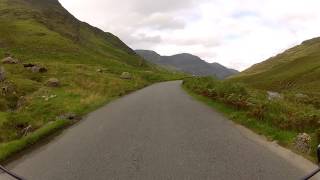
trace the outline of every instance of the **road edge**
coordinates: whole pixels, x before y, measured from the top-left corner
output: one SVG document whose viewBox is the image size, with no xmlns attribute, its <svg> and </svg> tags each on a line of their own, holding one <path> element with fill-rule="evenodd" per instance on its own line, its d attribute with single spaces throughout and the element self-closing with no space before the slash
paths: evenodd
<svg viewBox="0 0 320 180">
<path fill-rule="evenodd" d="M 228 123 L 232 124 L 239 132 L 249 140 L 259 144 L 261 145 L 270 151 L 271 151 L 291 164 L 295 166 L 305 172 L 306 172 L 306 175 L 314 170 L 318 168 L 318 166 L 311 161 L 307 159 L 301 155 L 294 152 L 293 151 L 278 144 L 274 140 L 273 142 L 268 140 L 266 136 L 260 135 L 256 133 L 252 130 L 248 128 L 243 125 L 239 124 L 234 121 L 230 119 L 223 113 L 217 110 L 213 107 L 208 105 L 208 104 L 195 96 L 200 96 L 191 92 L 188 89 L 184 88 L 183 84 L 181 84 L 181 89 L 193 99 L 203 104 L 220 114 L 228 120 Z M 320 173 L 313 178 L 311 179 L 315 179 L 320 180 Z"/>
</svg>

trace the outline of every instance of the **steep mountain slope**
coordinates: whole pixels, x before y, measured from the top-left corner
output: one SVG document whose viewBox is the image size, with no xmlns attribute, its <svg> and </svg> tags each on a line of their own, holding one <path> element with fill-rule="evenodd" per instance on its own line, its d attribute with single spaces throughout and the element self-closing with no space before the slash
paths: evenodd
<svg viewBox="0 0 320 180">
<path fill-rule="evenodd" d="M 155 82 L 180 78 L 179 74 L 172 74 L 160 68 L 150 65 L 146 62 L 118 38 L 110 33 L 105 32 L 78 20 L 62 7 L 58 0 L 0 0 L 0 161 L 17 151 L 62 127 L 74 122 L 74 120 L 100 106 L 112 99 Z"/>
<path fill-rule="evenodd" d="M 320 90 L 320 38 L 315 38 L 305 42 L 263 62 L 255 65 L 234 77 L 231 78 L 231 80 L 241 81 L 250 85 L 257 88 L 273 90 L 277 91 L 290 90 L 294 90 L 314 94 L 319 94 Z"/>
<path fill-rule="evenodd" d="M 92 59 L 93 62 L 102 57 L 120 61 L 133 65 L 138 65 L 142 64 L 142 60 L 136 56 L 134 52 L 119 39 L 110 33 L 106 33 L 98 29 L 78 20 L 62 7 L 57 0 L 0 0 L 0 24 L 1 28 L 0 33 L 1 39 L 0 43 L 2 48 L 6 49 L 10 48 L 16 55 L 21 54 L 24 56 L 34 57 L 34 51 L 36 51 L 38 57 L 49 56 L 55 56 L 58 60 L 62 54 L 57 55 L 54 51 L 72 56 L 79 56 Z M 18 47 L 25 47 L 22 49 Z"/>
<path fill-rule="evenodd" d="M 215 73 L 216 71 L 218 75 L 219 74 L 221 77 L 225 78 L 239 73 L 239 71 L 236 71 L 238 70 L 228 68 L 218 63 L 210 63 L 210 65 L 215 69 Z"/>
<path fill-rule="evenodd" d="M 217 63 L 214 63 L 210 64 L 196 56 L 187 53 L 174 55 L 172 56 L 162 56 L 153 51 L 145 50 L 136 50 L 137 53 L 144 58 L 150 62 L 166 67 L 173 68 L 177 70 L 189 73 L 196 75 L 207 76 L 215 76 L 221 79 L 223 79 L 227 77 L 237 73 L 237 71 L 235 70 L 229 69 Z"/>
</svg>

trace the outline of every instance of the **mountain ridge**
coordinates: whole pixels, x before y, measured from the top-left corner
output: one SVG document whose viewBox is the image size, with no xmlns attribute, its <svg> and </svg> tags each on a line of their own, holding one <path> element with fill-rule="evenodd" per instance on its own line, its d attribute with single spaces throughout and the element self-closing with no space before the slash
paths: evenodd
<svg viewBox="0 0 320 180">
<path fill-rule="evenodd" d="M 31 34 L 33 39 L 41 39 L 40 44 L 46 38 L 50 38 L 49 34 L 56 36 L 60 35 L 59 39 L 69 42 L 64 42 L 62 47 L 55 45 L 54 47 L 50 47 L 47 49 L 57 49 L 61 50 L 64 46 L 68 46 L 68 48 L 62 50 L 78 53 L 79 49 L 83 48 L 87 51 L 90 51 L 103 56 L 110 56 L 108 57 L 134 65 L 139 65 L 144 64 L 143 60 L 137 56 L 134 51 L 117 37 L 111 33 L 103 31 L 85 22 L 80 21 L 71 14 L 62 6 L 58 0 L 1 0 L 0 14 L 4 17 L 1 20 L 3 28 L 13 28 L 17 27 L 21 28 L 30 28 L 30 33 L 23 32 L 25 36 L 26 36 Z M 10 45 L 18 45 L 19 40 L 15 41 L 14 40 L 17 40 L 11 37 L 6 38 L 4 36 L 1 41 L 2 46 L 10 48 Z M 121 54 L 127 56 L 135 56 L 134 60 L 130 60 L 134 58 L 120 58 Z M 22 35 L 22 32 L 11 32 L 12 36 L 15 34 Z M 9 19 L 13 19 L 12 22 L 4 20 L 5 15 Z M 36 46 L 26 45 L 33 50 L 34 50 Z M 47 41 L 45 45 L 48 46 L 52 43 Z M 21 37 L 22 40 L 29 40 L 25 37 Z M 40 49 L 36 49 L 40 53 L 44 48 Z M 52 33 L 59 33 L 57 34 L 50 34 Z"/>
<path fill-rule="evenodd" d="M 239 72 L 238 71 L 224 67 L 224 66 L 218 63 L 209 63 L 199 57 L 189 53 L 183 53 L 177 54 L 170 56 L 162 56 L 156 52 L 151 50 L 136 50 L 134 51 L 146 60 L 152 63 L 167 67 L 167 68 L 171 68 L 188 73 L 190 73 L 194 75 L 207 76 L 214 76 L 220 79 L 223 79 L 230 76 L 235 74 Z"/>
<path fill-rule="evenodd" d="M 319 94 L 320 90 L 320 38 L 318 37 L 303 42 L 299 45 L 293 47 L 283 52 L 260 63 L 254 65 L 242 72 L 235 76 L 230 78 L 230 80 L 235 81 L 246 83 L 256 88 L 278 91 L 294 90 L 304 92 L 304 93 Z"/>
</svg>

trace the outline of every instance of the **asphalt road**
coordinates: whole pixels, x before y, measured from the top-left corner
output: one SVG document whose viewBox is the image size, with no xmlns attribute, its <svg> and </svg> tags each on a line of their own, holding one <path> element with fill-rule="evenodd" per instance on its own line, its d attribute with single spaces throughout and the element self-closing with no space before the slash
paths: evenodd
<svg viewBox="0 0 320 180">
<path fill-rule="evenodd" d="M 78 124 L 68 129 L 48 143 L 25 155 L 7 166 L 13 171 L 31 180 L 161 180 L 210 180 L 215 179 L 260 180 L 264 179 L 273 180 L 299 179 L 306 173 L 287 159 L 282 157 L 243 134 L 235 125 L 214 110 L 195 100 L 182 90 L 180 86 L 180 81 L 156 84 L 119 99 L 92 113 Z"/>
</svg>

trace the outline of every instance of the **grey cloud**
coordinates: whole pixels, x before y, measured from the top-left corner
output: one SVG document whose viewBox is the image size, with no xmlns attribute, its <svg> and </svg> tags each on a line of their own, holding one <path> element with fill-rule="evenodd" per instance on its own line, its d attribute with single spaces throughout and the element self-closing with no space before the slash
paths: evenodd
<svg viewBox="0 0 320 180">
<path fill-rule="evenodd" d="M 176 17 L 172 14 L 156 13 L 146 18 L 142 19 L 138 26 L 141 26 L 156 29 L 160 30 L 171 29 L 182 29 L 185 27 L 185 23 L 183 20 L 175 18 Z"/>
<path fill-rule="evenodd" d="M 161 36 L 149 36 L 143 33 L 139 33 L 141 34 L 134 35 L 130 35 L 126 37 L 127 42 L 130 44 L 149 43 L 153 44 L 156 43 L 160 43 L 162 40 Z"/>
<path fill-rule="evenodd" d="M 185 51 L 198 54 L 204 58 L 218 57 L 220 62 L 227 61 L 230 65 L 242 69 L 253 63 L 265 58 L 266 54 L 272 54 L 285 45 L 291 42 L 297 42 L 319 34 L 319 28 L 320 16 L 318 12 L 319 0 L 306 0 L 311 3 L 286 0 L 282 1 L 272 0 L 268 1 L 250 0 L 138 0 L 59 0 L 70 12 L 83 21 L 85 21 L 106 31 L 112 32 L 133 48 L 158 50 L 164 54 L 174 54 L 179 51 Z M 278 38 L 279 43 L 274 44 L 273 38 Z M 260 51 L 253 51 L 259 47 Z M 236 64 L 236 61 L 245 62 Z M 289 8 L 286 4 L 291 3 Z"/>
<path fill-rule="evenodd" d="M 146 14 L 151 14 L 157 12 L 168 12 L 177 11 L 185 9 L 192 7 L 195 3 L 199 3 L 199 1 L 204 1 L 202 0 L 157 0 L 135 0 L 134 6 L 134 10 L 141 13 Z"/>
<path fill-rule="evenodd" d="M 204 46 L 208 48 L 212 47 L 216 47 L 220 45 L 221 45 L 221 39 L 216 38 L 212 38 L 208 37 L 209 38 L 194 38 L 176 39 L 170 39 L 166 41 L 169 42 L 169 43 L 178 45 L 187 46 L 200 45 Z"/>
</svg>

